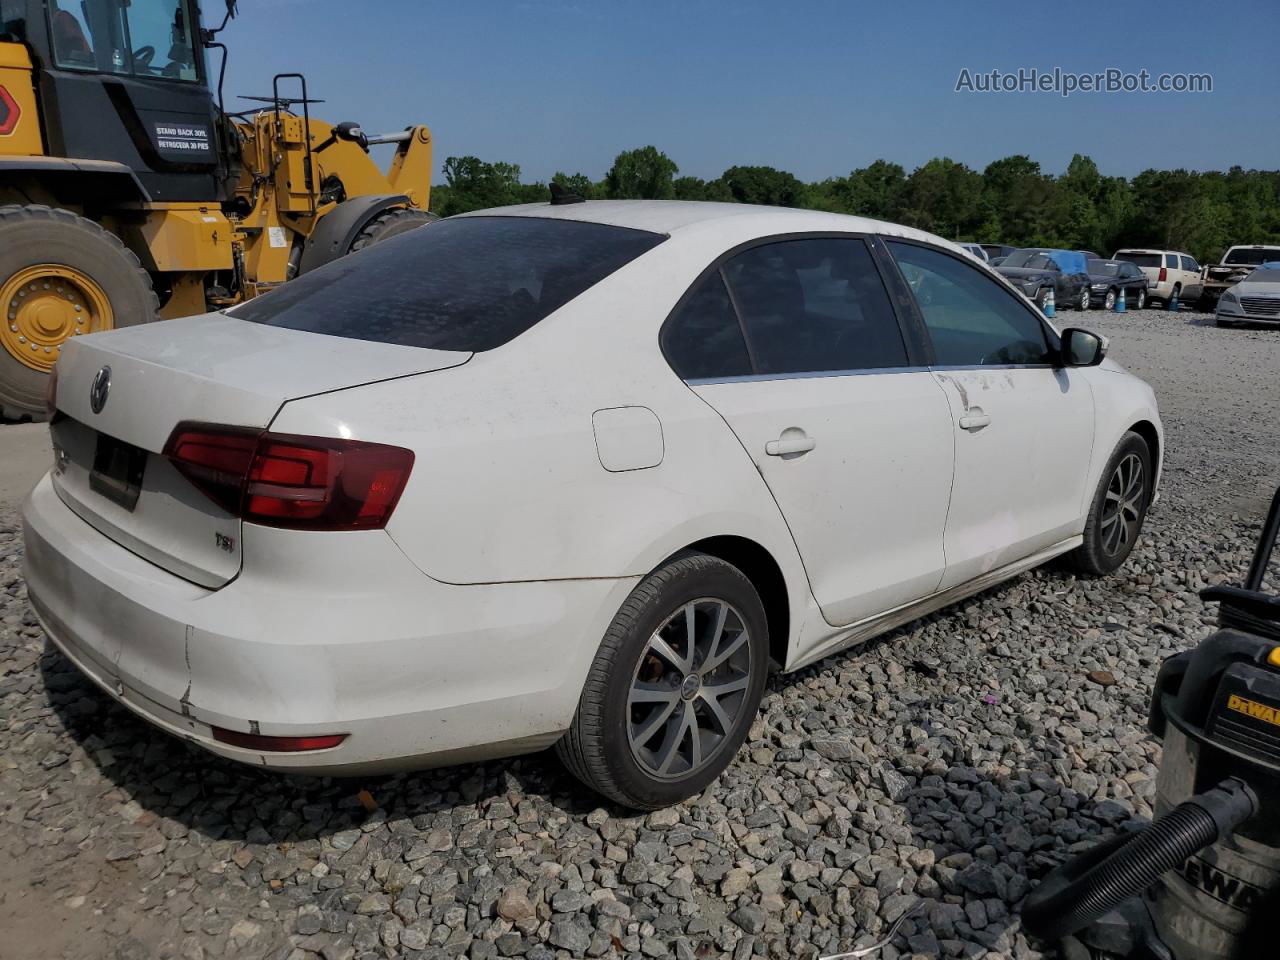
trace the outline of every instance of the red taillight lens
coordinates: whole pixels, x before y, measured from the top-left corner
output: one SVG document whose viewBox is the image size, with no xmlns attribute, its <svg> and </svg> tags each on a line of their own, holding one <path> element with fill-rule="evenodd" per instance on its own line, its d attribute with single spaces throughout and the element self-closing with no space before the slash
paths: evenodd
<svg viewBox="0 0 1280 960">
<path fill-rule="evenodd" d="M 1165 282 L 1167 279 L 1167 267 L 1161 267 L 1159 271 L 1158 278 L 1158 282 Z"/>
<path fill-rule="evenodd" d="M 47 378 L 46 393 L 46 411 L 51 418 L 56 412 L 57 392 L 57 379 L 58 369 L 55 362 Z"/>
<path fill-rule="evenodd" d="M 201 424 L 179 424 L 164 451 L 175 467 L 224 509 L 248 521 L 284 528 L 323 530 L 379 529 L 387 523 L 406 483 L 413 464 L 413 452 L 399 447 L 344 439 L 283 435 Z"/>
<path fill-rule="evenodd" d="M 326 749 L 338 746 L 346 739 L 346 734 L 319 735 L 298 737 L 268 736 L 240 732 L 212 726 L 213 738 L 219 742 L 247 749 L 269 752 L 301 752 Z"/>
</svg>

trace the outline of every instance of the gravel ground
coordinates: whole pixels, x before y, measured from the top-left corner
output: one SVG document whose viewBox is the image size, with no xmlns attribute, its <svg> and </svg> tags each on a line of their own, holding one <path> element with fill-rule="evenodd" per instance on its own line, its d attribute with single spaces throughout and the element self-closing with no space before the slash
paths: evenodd
<svg viewBox="0 0 1280 960">
<path fill-rule="evenodd" d="M 747 747 L 718 783 L 684 806 L 639 817 L 599 805 L 546 755 L 362 782 L 285 778 L 222 762 L 153 730 L 102 697 L 47 645 L 26 603 L 14 504 L 0 506 L 0 846 L 8 865 L 0 874 L 0 955 L 7 958 L 225 956 L 336 960 L 355 957 L 812 957 L 874 942 L 903 912 L 912 911 L 883 957 L 1039 957 L 1018 928 L 1017 904 L 1045 871 L 1084 846 L 1150 818 L 1158 751 L 1142 726 L 1157 662 L 1203 637 L 1211 618 L 1195 591 L 1242 575 L 1270 492 L 1280 480 L 1280 330 L 1220 330 L 1200 314 L 1066 315 L 1110 335 L 1114 355 L 1156 386 L 1168 432 L 1167 477 L 1138 549 L 1119 576 L 1083 581 L 1056 569 L 1040 570 L 798 674 L 773 679 Z"/>
</svg>

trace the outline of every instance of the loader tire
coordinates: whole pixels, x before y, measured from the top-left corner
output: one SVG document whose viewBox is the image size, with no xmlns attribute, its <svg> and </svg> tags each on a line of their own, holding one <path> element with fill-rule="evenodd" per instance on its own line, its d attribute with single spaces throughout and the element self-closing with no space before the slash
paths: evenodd
<svg viewBox="0 0 1280 960">
<path fill-rule="evenodd" d="M 40 205 L 4 205 L 0 207 L 0 381 L 0 415 L 12 419 L 44 419 L 47 376 L 65 339 L 71 336 L 121 327 L 158 319 L 159 302 L 150 279 L 135 256 L 119 240 L 96 223 L 67 210 Z"/>
<path fill-rule="evenodd" d="M 428 224 L 440 219 L 437 215 L 417 209 L 400 207 L 384 211 L 373 218 L 362 228 L 353 241 L 348 252 L 353 253 L 371 245 Z"/>
</svg>

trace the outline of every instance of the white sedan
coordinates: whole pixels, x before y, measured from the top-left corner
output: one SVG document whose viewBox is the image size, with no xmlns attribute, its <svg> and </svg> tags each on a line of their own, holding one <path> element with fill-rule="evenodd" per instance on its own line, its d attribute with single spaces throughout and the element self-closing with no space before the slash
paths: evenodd
<svg viewBox="0 0 1280 960">
<path fill-rule="evenodd" d="M 132 327 L 70 340 L 59 360 L 51 424 L 56 463 L 24 505 L 27 583 L 33 607 L 55 645 L 109 694 L 156 725 L 225 757 L 277 769 L 341 774 L 462 761 L 556 746 L 570 770 L 602 794 L 639 809 L 666 805 L 701 791 L 730 761 L 751 726 L 770 665 L 791 671 L 1064 554 L 1091 575 L 1114 571 L 1132 550 L 1158 482 L 1163 436 L 1152 390 L 1108 359 L 1103 340 L 1082 330 L 1056 331 L 1016 290 L 950 242 L 908 227 L 823 213 L 732 205 L 640 201 L 538 204 L 454 217 L 341 260 L 228 312 Z"/>
</svg>

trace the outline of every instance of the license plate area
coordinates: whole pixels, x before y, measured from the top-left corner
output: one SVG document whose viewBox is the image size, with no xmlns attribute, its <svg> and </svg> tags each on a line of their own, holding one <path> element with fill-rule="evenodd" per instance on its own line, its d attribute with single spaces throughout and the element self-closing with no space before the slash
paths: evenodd
<svg viewBox="0 0 1280 960">
<path fill-rule="evenodd" d="M 92 468 L 89 477 L 90 489 L 131 512 L 135 509 L 139 496 L 147 459 L 147 451 L 105 434 L 98 434 Z"/>
</svg>

